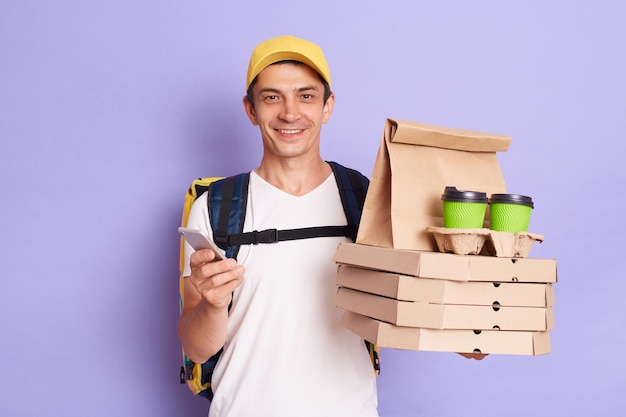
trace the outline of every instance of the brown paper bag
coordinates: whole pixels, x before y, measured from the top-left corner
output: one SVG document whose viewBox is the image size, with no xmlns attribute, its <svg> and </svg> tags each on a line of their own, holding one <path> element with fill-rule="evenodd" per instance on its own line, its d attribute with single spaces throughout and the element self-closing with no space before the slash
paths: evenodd
<svg viewBox="0 0 626 417">
<path fill-rule="evenodd" d="M 357 238 L 357 243 L 402 249 L 436 251 L 436 244 L 432 235 L 426 231 L 426 226 L 443 226 L 443 214 L 441 197 L 446 186 L 455 186 L 460 190 L 486 192 L 488 196 L 494 193 L 506 193 L 506 187 L 496 155 L 496 151 L 507 151 L 512 138 L 506 136 L 435 126 L 419 123 L 387 119 L 382 140 L 375 163 Z"/>
</svg>

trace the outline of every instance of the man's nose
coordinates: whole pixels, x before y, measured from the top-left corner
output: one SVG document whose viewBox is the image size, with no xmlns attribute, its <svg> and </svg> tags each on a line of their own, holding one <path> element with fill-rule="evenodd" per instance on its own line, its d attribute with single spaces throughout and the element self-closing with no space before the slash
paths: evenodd
<svg viewBox="0 0 626 417">
<path fill-rule="evenodd" d="M 283 107 L 280 116 L 284 121 L 293 122 L 299 118 L 299 107 L 297 101 L 293 98 L 286 98 L 283 102 Z"/>
</svg>

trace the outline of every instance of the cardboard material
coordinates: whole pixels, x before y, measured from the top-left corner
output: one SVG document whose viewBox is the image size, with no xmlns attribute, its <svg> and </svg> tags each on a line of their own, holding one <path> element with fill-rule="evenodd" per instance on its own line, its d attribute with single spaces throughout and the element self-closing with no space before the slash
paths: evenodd
<svg viewBox="0 0 626 417">
<path fill-rule="evenodd" d="M 502 306 L 549 307 L 554 305 L 554 293 L 552 284 L 534 283 L 519 283 L 465 282 L 414 277 L 400 274 L 366 269 L 345 265 L 340 265 L 337 272 L 336 285 L 403 301 L 418 301 L 439 304 L 492 305 L 496 302 Z"/>
<path fill-rule="evenodd" d="M 354 243 L 341 243 L 338 248 L 334 259 L 336 263 L 343 264 L 425 278 L 444 279 L 458 281 L 509 282 L 523 282 L 552 283 L 557 281 L 556 259 L 526 258 L 507 258 L 473 255 L 459 255 L 446 253 L 405 250 L 378 247 Z"/>
<path fill-rule="evenodd" d="M 469 254 L 481 254 L 502 257 L 527 257 L 535 242 L 543 242 L 544 238 L 543 235 L 526 232 L 513 233 L 496 231 L 485 228 L 471 229 L 457 229 L 429 226 L 425 229 L 434 236 L 439 251 L 464 255 Z"/>
<path fill-rule="evenodd" d="M 494 330 L 477 332 L 470 330 L 438 330 L 397 326 L 357 314 L 352 312 L 346 311 L 342 317 L 341 324 L 349 330 L 380 347 L 422 351 L 436 351 L 470 353 L 475 352 L 494 354 L 540 355 L 549 353 L 551 348 L 549 332 L 503 331 Z"/>
<path fill-rule="evenodd" d="M 488 306 L 472 305 L 435 304 L 425 302 L 401 301 L 376 295 L 346 288 L 339 288 L 336 299 L 337 307 L 400 326 L 439 329 L 462 329 L 485 330 L 497 329 L 504 330 L 547 331 L 554 327 L 554 320 L 551 308 L 502 306 L 496 303 Z"/>
<path fill-rule="evenodd" d="M 506 151 L 512 139 L 506 136 L 436 126 L 419 123 L 388 119 L 385 125 L 383 135 L 370 182 L 356 243 L 393 248 L 431 251 L 436 250 L 434 237 L 425 231 L 426 226 L 443 226 L 441 195 L 446 186 L 455 186 L 459 189 L 481 191 L 489 194 L 506 192 L 505 184 L 496 155 L 497 151 Z"/>
<path fill-rule="evenodd" d="M 463 229 L 428 226 L 427 231 L 433 234 L 438 248 L 440 252 L 446 252 L 463 255 L 474 254 L 480 254 L 489 236 L 489 229 L 483 228 L 475 228 Z"/>
<path fill-rule="evenodd" d="M 490 237 L 485 243 L 484 252 L 489 255 L 507 257 L 527 257 L 535 243 L 536 242 L 542 243 L 544 239 L 543 235 L 534 233 L 520 232 L 514 234 L 506 232 L 490 231 Z"/>
</svg>

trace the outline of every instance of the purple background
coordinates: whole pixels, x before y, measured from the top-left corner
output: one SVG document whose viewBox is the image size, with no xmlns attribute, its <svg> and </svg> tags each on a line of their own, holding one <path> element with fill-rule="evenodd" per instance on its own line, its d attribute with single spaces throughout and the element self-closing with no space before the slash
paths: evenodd
<svg viewBox="0 0 626 417">
<path fill-rule="evenodd" d="M 256 167 L 261 152 L 258 131 L 246 120 L 241 104 L 247 60 L 254 45 L 264 38 L 289 33 L 312 39 L 323 47 L 330 63 L 337 100 L 334 116 L 323 132 L 323 155 L 371 173 L 386 117 L 510 135 L 514 142 L 499 158 L 509 191 L 533 196 L 536 204 L 530 230 L 545 235 L 545 242 L 533 249 L 531 256 L 557 258 L 559 270 L 551 353 L 540 357 L 493 355 L 478 363 L 450 353 L 383 350 L 379 408 L 382 416 L 485 416 L 619 415 L 626 404 L 624 274 L 618 262 L 623 255 L 625 162 L 621 146 L 626 128 L 626 54 L 624 49 L 626 5 L 619 1 L 367 1 L 268 2 L 150 1 L 0 1 L 0 193 L 1 203 L 0 378 L 0 416 L 204 416 L 207 404 L 178 383 L 180 348 L 175 329 L 178 313 L 178 227 L 185 190 L 194 177 L 232 174 Z"/>
</svg>

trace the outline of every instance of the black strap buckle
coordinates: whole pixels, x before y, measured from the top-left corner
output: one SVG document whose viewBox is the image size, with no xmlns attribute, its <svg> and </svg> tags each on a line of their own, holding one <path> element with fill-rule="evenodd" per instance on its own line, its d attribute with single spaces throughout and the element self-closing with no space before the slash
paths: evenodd
<svg viewBox="0 0 626 417">
<path fill-rule="evenodd" d="M 274 243 L 278 242 L 278 229 L 266 229 L 268 230 L 258 231 L 256 230 L 252 232 L 252 244 L 257 245 L 260 243 Z"/>
</svg>

